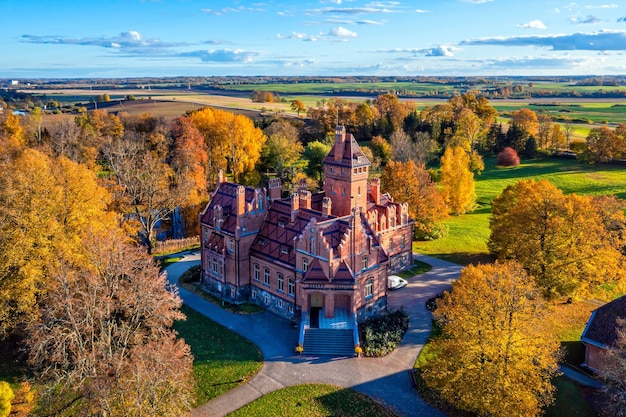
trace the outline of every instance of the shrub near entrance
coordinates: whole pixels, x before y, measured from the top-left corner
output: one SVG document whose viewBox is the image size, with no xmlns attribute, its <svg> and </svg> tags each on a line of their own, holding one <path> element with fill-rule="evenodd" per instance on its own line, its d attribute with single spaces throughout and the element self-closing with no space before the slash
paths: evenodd
<svg viewBox="0 0 626 417">
<path fill-rule="evenodd" d="M 378 357 L 387 355 L 395 349 L 401 340 L 409 325 L 409 315 L 403 310 L 398 310 L 379 317 L 374 317 L 367 320 L 359 326 L 361 346 L 366 357 Z"/>
</svg>

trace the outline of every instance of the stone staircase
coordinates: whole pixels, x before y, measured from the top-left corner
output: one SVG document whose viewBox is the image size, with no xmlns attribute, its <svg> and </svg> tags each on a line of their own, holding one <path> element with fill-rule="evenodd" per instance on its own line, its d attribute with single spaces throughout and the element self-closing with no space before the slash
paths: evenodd
<svg viewBox="0 0 626 417">
<path fill-rule="evenodd" d="M 355 355 L 354 348 L 353 330 L 349 329 L 337 329 L 307 328 L 304 333 L 303 354 L 316 355 L 343 356 L 347 356 L 351 357 Z"/>
</svg>

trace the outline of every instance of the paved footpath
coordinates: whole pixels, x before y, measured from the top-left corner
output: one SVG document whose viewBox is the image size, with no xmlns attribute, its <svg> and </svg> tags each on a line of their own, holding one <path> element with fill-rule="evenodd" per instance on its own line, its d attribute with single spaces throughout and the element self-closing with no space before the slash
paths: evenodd
<svg viewBox="0 0 626 417">
<path fill-rule="evenodd" d="M 450 283 L 457 278 L 462 267 L 458 265 L 422 255 L 414 254 L 414 259 L 433 265 L 431 271 L 409 279 L 407 288 L 388 293 L 388 304 L 391 309 L 403 308 L 410 314 L 410 325 L 397 350 L 382 358 L 345 358 L 297 355 L 294 350 L 298 337 L 298 330 L 292 327 L 290 322 L 268 312 L 246 315 L 232 314 L 190 292 L 180 288 L 180 295 L 185 304 L 255 343 L 261 350 L 264 356 L 264 364 L 260 372 L 249 381 L 223 395 L 212 400 L 191 412 L 193 417 L 224 416 L 267 393 L 289 386 L 308 383 L 322 383 L 345 387 L 364 393 L 392 409 L 400 416 L 423 416 L 444 417 L 442 413 L 422 401 L 411 384 L 410 374 L 416 359 L 431 331 L 431 316 L 424 304 L 428 299 L 450 287 Z M 200 255 L 193 253 L 185 256 L 182 260 L 167 267 L 169 282 L 176 283 L 180 275 L 189 268 L 199 263 Z"/>
</svg>

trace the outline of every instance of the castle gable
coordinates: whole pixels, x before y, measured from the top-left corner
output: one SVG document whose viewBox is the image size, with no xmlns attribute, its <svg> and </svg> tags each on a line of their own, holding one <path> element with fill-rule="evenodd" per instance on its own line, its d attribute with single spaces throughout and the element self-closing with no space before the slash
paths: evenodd
<svg viewBox="0 0 626 417">
<path fill-rule="evenodd" d="M 259 204 L 263 207 L 263 193 L 251 187 L 246 187 L 238 184 L 227 182 L 221 182 L 206 208 L 201 217 L 201 223 L 229 234 L 234 234 L 237 226 L 237 216 L 238 212 L 242 216 L 250 212 L 255 211 Z M 241 201 L 241 207 L 238 205 Z"/>
</svg>

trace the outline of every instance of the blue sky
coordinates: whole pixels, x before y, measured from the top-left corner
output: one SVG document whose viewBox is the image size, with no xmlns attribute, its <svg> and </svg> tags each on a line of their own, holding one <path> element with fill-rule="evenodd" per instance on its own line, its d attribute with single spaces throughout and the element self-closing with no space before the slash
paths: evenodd
<svg viewBox="0 0 626 417">
<path fill-rule="evenodd" d="M 578 3 L 547 0 L 483 0 L 393 1 L 327 0 L 307 1 L 285 0 L 250 1 L 178 0 L 94 0 L 68 1 L 0 0 L 0 58 L 0 78 L 105 77 L 251 75 L 549 75 L 626 74 L 626 2 L 589 0 Z"/>
</svg>

